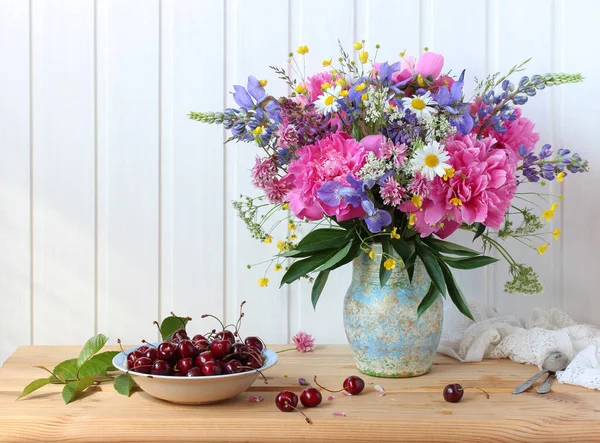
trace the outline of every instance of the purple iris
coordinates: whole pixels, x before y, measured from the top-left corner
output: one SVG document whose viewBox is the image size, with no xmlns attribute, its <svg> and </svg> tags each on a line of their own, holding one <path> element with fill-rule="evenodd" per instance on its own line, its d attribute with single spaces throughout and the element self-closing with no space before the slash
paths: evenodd
<svg viewBox="0 0 600 443">
<path fill-rule="evenodd" d="M 366 223 L 369 230 L 373 233 L 377 233 L 381 232 L 382 228 L 388 225 L 392 222 L 392 218 L 390 214 L 386 211 L 381 209 L 377 209 L 370 215 L 368 214 L 364 219 Z"/>
<path fill-rule="evenodd" d="M 255 106 L 260 104 L 267 96 L 265 89 L 261 86 L 259 81 L 253 76 L 249 76 L 248 79 L 247 88 L 237 85 L 233 86 L 236 92 L 232 93 L 235 101 L 241 108 L 247 111 L 254 108 Z"/>
<path fill-rule="evenodd" d="M 463 135 L 469 134 L 473 128 L 474 122 L 472 117 L 469 112 L 469 105 L 466 103 L 462 103 L 462 99 L 464 82 L 465 70 L 463 70 L 458 80 L 453 83 L 450 87 L 446 86 L 440 87 L 437 93 L 433 95 L 435 101 L 451 114 L 450 119 L 451 125 L 457 128 L 458 132 Z"/>
</svg>

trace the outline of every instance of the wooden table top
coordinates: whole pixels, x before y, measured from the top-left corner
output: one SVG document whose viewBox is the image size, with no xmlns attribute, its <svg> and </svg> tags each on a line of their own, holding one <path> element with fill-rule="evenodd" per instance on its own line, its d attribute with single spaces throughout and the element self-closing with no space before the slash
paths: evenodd
<svg viewBox="0 0 600 443">
<path fill-rule="evenodd" d="M 19 348 L 0 369 L 0 441 L 111 441 L 118 442 L 161 441 L 165 442 L 206 441 L 256 441 L 267 442 L 301 440 L 324 441 L 503 441 L 507 442 L 596 441 L 600 439 L 600 393 L 555 382 L 551 393 L 544 395 L 529 392 L 519 395 L 510 394 L 514 387 L 537 372 L 537 368 L 503 360 L 488 360 L 478 363 L 463 364 L 438 354 L 431 372 L 425 376 L 409 379 L 384 379 L 361 375 L 367 385 L 362 394 L 352 397 L 336 394 L 335 400 L 328 400 L 326 394 L 320 407 L 305 410 L 314 422 L 308 425 L 299 413 L 281 413 L 274 404 L 274 397 L 282 390 L 302 391 L 297 379 L 302 377 L 310 381 L 316 373 L 322 385 L 338 387 L 348 375 L 357 374 L 348 345 L 317 346 L 315 352 L 303 354 L 293 351 L 282 353 L 278 365 L 267 371 L 268 386 L 258 379 L 248 392 L 224 403 L 205 406 L 181 406 L 158 400 L 140 391 L 128 398 L 117 393 L 111 385 L 90 388 L 82 398 L 68 405 L 63 404 L 60 385 L 46 386 L 23 400 L 15 401 L 24 386 L 34 379 L 45 376 L 42 370 L 32 367 L 40 364 L 52 367 L 59 361 L 77 356 L 80 348 L 72 346 L 28 346 Z M 477 390 L 468 390 L 460 403 L 446 403 L 442 396 L 442 388 L 450 383 L 481 387 L 490 393 L 489 401 Z M 263 402 L 251 403 L 246 400 L 249 394 L 265 397 Z M 388 394 L 383 396 L 374 390 L 373 384 L 380 384 Z M 332 412 L 344 412 L 346 416 L 334 416 Z M 283 346 L 272 346 L 276 351 Z"/>
</svg>

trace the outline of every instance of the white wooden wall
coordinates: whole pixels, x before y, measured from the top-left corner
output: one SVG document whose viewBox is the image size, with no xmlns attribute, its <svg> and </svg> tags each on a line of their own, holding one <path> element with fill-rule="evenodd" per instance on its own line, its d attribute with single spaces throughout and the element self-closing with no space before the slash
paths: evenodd
<svg viewBox="0 0 600 443">
<path fill-rule="evenodd" d="M 233 321 L 241 300 L 248 300 L 244 331 L 256 333 L 272 344 L 284 342 L 301 327 L 314 334 L 319 342 L 345 342 L 341 316 L 341 302 L 350 277 L 350 268 L 341 269 L 330 281 L 315 313 L 312 309 L 306 283 L 278 290 L 274 274 L 267 289 L 256 286 L 263 268 L 247 270 L 245 265 L 269 257 L 276 248 L 251 241 L 229 203 L 241 193 L 253 193 L 248 175 L 256 151 L 249 145 L 223 145 L 223 129 L 188 121 L 189 110 L 219 110 L 231 104 L 232 84 L 244 84 L 249 73 L 268 80 L 271 93 L 286 93 L 285 85 L 277 81 L 267 65 L 285 66 L 289 50 L 306 43 L 310 48 L 306 70 L 318 70 L 322 59 L 337 55 L 337 37 L 347 46 L 364 37 L 370 45 L 381 44 L 382 59 L 395 59 L 401 49 L 417 55 L 424 46 L 446 55 L 446 66 L 457 72 L 466 67 L 469 79 L 502 70 L 533 55 L 527 74 L 555 71 L 581 71 L 587 83 L 544 91 L 526 106 L 526 115 L 535 120 L 543 140 L 581 152 L 592 164 L 594 171 L 554 185 L 548 190 L 566 195 L 551 228 L 562 227 L 564 234 L 543 257 L 512 244 L 514 251 L 537 265 L 549 290 L 541 297 L 506 295 L 501 290 L 508 273 L 505 264 L 459 275 L 466 295 L 487 302 L 503 312 L 527 312 L 534 306 L 564 308 L 578 320 L 600 323 L 600 275 L 596 254 L 600 246 L 597 224 L 600 217 L 600 153 L 596 136 L 600 111 L 600 39 L 596 33 L 600 3 L 594 0 L 421 0 L 344 0 L 328 6 L 319 0 L 0 0 L 0 363 L 20 344 L 79 344 L 97 331 L 130 343 L 156 336 L 151 322 L 173 311 L 197 318 L 193 324 L 201 331 L 200 314 L 209 312 Z"/>
</svg>

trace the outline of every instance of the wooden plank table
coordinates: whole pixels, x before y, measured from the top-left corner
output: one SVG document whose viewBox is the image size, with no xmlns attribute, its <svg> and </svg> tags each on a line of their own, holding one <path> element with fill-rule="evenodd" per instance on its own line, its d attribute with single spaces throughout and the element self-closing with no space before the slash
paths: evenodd
<svg viewBox="0 0 600 443">
<path fill-rule="evenodd" d="M 324 441 L 414 441 L 535 442 L 600 441 L 600 393 L 555 382 L 551 393 L 544 395 L 528 392 L 517 396 L 510 394 L 513 388 L 536 372 L 537 368 L 503 360 L 489 360 L 479 363 L 463 364 L 438 354 L 432 371 L 425 376 L 409 379 L 385 379 L 363 376 L 367 386 L 360 396 L 348 397 L 338 393 L 333 401 L 325 398 L 319 407 L 306 410 L 314 424 L 308 425 L 299 413 L 282 413 L 274 406 L 274 397 L 283 389 L 300 393 L 299 376 L 311 380 L 316 373 L 321 384 L 332 387 L 339 386 L 347 375 L 358 374 L 347 345 L 317 346 L 315 352 L 304 354 L 293 351 L 280 354 L 280 363 L 266 372 L 268 385 L 258 379 L 248 392 L 224 403 L 206 406 L 183 406 L 160 401 L 140 391 L 128 398 L 115 392 L 112 385 L 90 388 L 82 398 L 65 406 L 61 396 L 62 386 L 48 386 L 20 401 L 14 400 L 29 381 L 44 376 L 43 372 L 31 365 L 41 364 L 51 367 L 59 361 L 77 356 L 80 347 L 27 346 L 19 348 L 0 369 L 0 441 L 112 441 L 117 442 L 162 441 L 166 442 L 205 441 L 258 441 L 265 442 L 303 440 Z M 468 386 L 479 386 L 491 393 L 489 401 L 477 390 L 468 391 L 460 403 L 446 403 L 441 396 L 445 384 L 456 382 Z M 249 393 L 264 396 L 264 402 L 252 403 L 245 401 Z M 387 396 L 380 396 L 370 383 L 379 384 L 387 391 Z M 345 412 L 346 417 L 334 416 L 332 412 Z"/>
</svg>

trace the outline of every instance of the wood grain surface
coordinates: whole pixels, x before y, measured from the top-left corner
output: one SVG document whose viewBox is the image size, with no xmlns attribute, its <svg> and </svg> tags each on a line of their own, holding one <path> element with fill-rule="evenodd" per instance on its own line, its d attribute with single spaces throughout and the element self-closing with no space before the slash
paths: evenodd
<svg viewBox="0 0 600 443">
<path fill-rule="evenodd" d="M 327 394 L 319 407 L 305 410 L 314 423 L 308 425 L 298 413 L 282 413 L 274 406 L 274 397 L 282 390 L 302 391 L 297 378 L 303 377 L 310 381 L 317 374 L 321 384 L 335 388 L 340 386 L 344 378 L 357 372 L 348 347 L 343 345 L 317 346 L 314 353 L 301 354 L 295 351 L 281 353 L 278 365 L 267 371 L 268 386 L 259 379 L 246 393 L 224 403 L 206 406 L 181 406 L 158 400 L 140 391 L 128 398 L 115 392 L 111 385 L 90 388 L 81 399 L 65 406 L 60 393 L 62 386 L 47 386 L 21 401 L 14 401 L 24 386 L 33 379 L 43 377 L 44 373 L 32 365 L 44 364 L 51 367 L 59 361 L 77 356 L 79 348 L 66 346 L 31 346 L 19 348 L 0 369 L 0 441 L 58 441 L 117 442 L 254 441 L 267 442 L 308 440 L 315 441 L 405 441 L 536 442 L 599 441 L 600 435 L 600 393 L 555 382 L 551 393 L 544 395 L 528 392 L 517 396 L 510 394 L 513 388 L 536 372 L 537 368 L 503 360 L 488 360 L 480 363 L 464 364 L 438 354 L 432 371 L 425 376 L 409 379 L 385 379 L 363 376 L 367 386 L 361 395 L 352 397 L 336 394 L 334 400 L 327 400 Z M 466 386 L 478 386 L 490 392 L 489 401 L 477 390 L 469 390 L 459 404 L 446 403 L 442 397 L 443 386 L 456 382 Z M 251 403 L 246 400 L 249 394 L 264 396 L 264 402 Z M 388 394 L 383 396 L 374 390 L 373 384 L 380 384 Z M 346 417 L 334 416 L 332 412 L 344 412 Z M 276 351 L 285 347 L 273 346 Z"/>
</svg>

